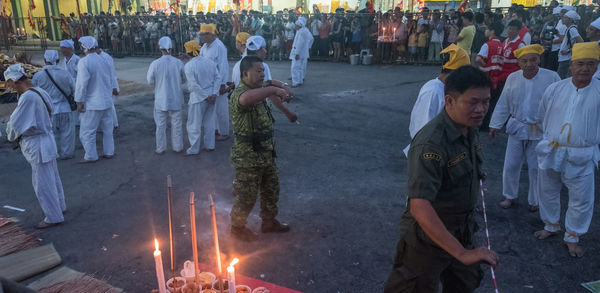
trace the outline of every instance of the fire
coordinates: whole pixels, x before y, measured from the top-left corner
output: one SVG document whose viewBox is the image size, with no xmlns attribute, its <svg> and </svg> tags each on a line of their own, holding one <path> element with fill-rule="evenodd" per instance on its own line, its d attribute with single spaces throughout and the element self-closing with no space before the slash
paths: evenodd
<svg viewBox="0 0 600 293">
<path fill-rule="evenodd" d="M 232 267 L 238 263 L 239 263 L 239 259 L 238 258 L 234 258 L 230 264 L 229 266 Z"/>
<path fill-rule="evenodd" d="M 159 249 L 159 245 L 157 240 L 155 237 L 154 241 L 155 247 L 155 251 L 158 251 Z"/>
</svg>

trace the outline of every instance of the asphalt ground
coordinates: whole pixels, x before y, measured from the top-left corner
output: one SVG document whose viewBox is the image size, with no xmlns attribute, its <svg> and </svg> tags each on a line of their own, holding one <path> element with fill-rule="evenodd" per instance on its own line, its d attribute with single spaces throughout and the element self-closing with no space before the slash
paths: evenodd
<svg viewBox="0 0 600 293">
<path fill-rule="evenodd" d="M 242 243 L 229 237 L 229 211 L 233 202 L 232 183 L 234 174 L 229 162 L 229 151 L 232 141 L 218 142 L 214 152 L 188 157 L 168 151 L 162 156 L 154 154 L 153 94 L 143 83 L 151 59 L 145 58 L 115 59 L 122 85 L 122 95 L 116 104 L 120 126 L 115 136 L 116 158 L 86 165 L 76 164 L 84 152 L 78 140 L 75 159 L 57 162 L 69 208 L 64 225 L 37 232 L 43 243 L 53 242 L 66 265 L 82 272 L 92 273 L 129 292 L 148 292 L 157 285 L 152 254 L 154 236 L 160 240 L 165 271 L 169 273 L 168 225 L 166 191 L 166 176 L 173 176 L 177 272 L 192 255 L 188 194 L 195 191 L 199 257 L 202 263 L 215 264 L 207 194 L 215 196 L 220 241 L 225 263 L 235 256 L 242 259 L 236 270 L 241 274 L 305 292 L 380 292 L 390 271 L 398 237 L 398 224 L 406 202 L 406 159 L 401 151 L 409 142 L 409 116 L 420 87 L 439 72 L 439 67 L 413 66 L 352 66 L 348 64 L 309 62 L 306 84 L 296 90 L 296 99 L 288 106 L 298 114 L 300 124 L 290 123 L 276 109 L 276 143 L 281 189 L 279 219 L 292 225 L 291 233 L 276 235 L 263 233 L 255 243 Z M 520 197 L 513 209 L 503 210 L 497 204 L 501 199 L 501 180 L 506 136 L 502 135 L 491 143 L 483 132 L 485 167 L 488 173 L 488 191 L 487 200 L 492 248 L 500 254 L 501 262 L 496 274 L 501 292 L 586 292 L 579 283 L 600 279 L 600 217 L 596 214 L 588 233 L 580 241 L 586 252 L 583 259 L 570 258 L 560 236 L 541 241 L 533 238 L 533 232 L 543 227 L 538 215 L 527 211 L 527 169 L 521 173 Z M 3 137 L 0 149 L 0 205 L 11 205 L 27 209 L 24 213 L 0 209 L 0 215 L 17 217 L 30 232 L 43 217 L 31 185 L 31 169 L 19 151 L 13 151 Z M 289 76 L 289 62 L 269 62 L 273 77 L 286 81 Z M 489 267 L 484 267 L 485 276 L 478 292 L 494 292 Z M 249 219 L 249 227 L 258 232 L 261 226 L 256 206 Z M 562 191 L 563 217 L 567 202 L 566 190 Z M 477 238 L 482 246 L 485 242 L 484 233 L 479 232 Z M 483 228 L 482 217 L 477 218 Z"/>
</svg>

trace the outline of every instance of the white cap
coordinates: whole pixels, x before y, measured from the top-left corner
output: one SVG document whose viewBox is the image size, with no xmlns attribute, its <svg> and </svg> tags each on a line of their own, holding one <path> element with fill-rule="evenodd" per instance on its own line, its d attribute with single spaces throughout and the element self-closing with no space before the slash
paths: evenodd
<svg viewBox="0 0 600 293">
<path fill-rule="evenodd" d="M 84 36 L 79 39 L 79 42 L 83 48 L 87 51 L 88 50 L 90 50 L 96 47 L 97 42 L 94 37 L 88 36 Z"/>
<path fill-rule="evenodd" d="M 158 43 L 159 45 L 159 49 L 162 49 L 167 50 L 172 49 L 172 42 L 170 38 L 171 37 L 165 36 L 161 38 L 160 38 Z"/>
<path fill-rule="evenodd" d="M 306 18 L 302 17 L 301 17 L 294 23 L 297 25 L 301 27 L 304 27 L 305 26 L 307 21 L 306 22 Z"/>
<path fill-rule="evenodd" d="M 4 77 L 5 81 L 9 81 L 10 80 L 16 81 L 18 80 L 26 74 L 22 66 L 22 64 L 18 63 L 20 64 L 14 64 L 8 67 L 4 72 Z"/>
<path fill-rule="evenodd" d="M 44 54 L 44 57 L 45 61 L 50 63 L 53 65 L 55 65 L 59 58 L 58 51 L 56 50 L 46 50 Z"/>
<path fill-rule="evenodd" d="M 71 48 L 71 49 L 75 49 L 74 46 L 74 42 L 71 40 L 62 40 L 60 43 L 60 47 Z"/>
<path fill-rule="evenodd" d="M 553 8 L 553 15 L 557 15 L 561 13 L 561 10 L 564 9 L 560 6 L 556 6 L 558 7 Z"/>
<path fill-rule="evenodd" d="M 599 30 L 600 30 L 600 17 L 598 18 L 592 22 L 591 22 L 590 26 L 591 26 Z"/>
<path fill-rule="evenodd" d="M 574 10 L 573 6 L 565 5 L 561 7 L 563 8 L 561 9 L 565 9 L 569 11 L 573 11 Z"/>
<path fill-rule="evenodd" d="M 576 21 L 581 19 L 581 18 L 578 13 L 572 10 L 569 11 L 564 15 Z"/>
<path fill-rule="evenodd" d="M 263 47 L 267 47 L 266 42 L 264 38 L 260 36 L 252 36 L 246 40 L 246 48 L 249 50 L 255 51 L 258 50 Z"/>
</svg>

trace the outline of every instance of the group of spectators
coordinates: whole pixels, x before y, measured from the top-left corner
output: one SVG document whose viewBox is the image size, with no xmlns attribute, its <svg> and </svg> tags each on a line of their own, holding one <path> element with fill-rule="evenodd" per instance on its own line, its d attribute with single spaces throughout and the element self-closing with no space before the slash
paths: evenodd
<svg viewBox="0 0 600 293">
<path fill-rule="evenodd" d="M 367 9 L 356 12 L 339 9 L 334 13 L 320 13 L 316 8 L 313 14 L 304 16 L 308 19 L 307 26 L 315 40 L 311 49 L 311 59 L 347 61 L 351 55 L 367 52 L 374 55 L 377 62 L 424 63 L 441 63 L 440 51 L 451 43 L 455 43 L 475 56 L 488 39 L 484 32 L 492 23 L 501 24 L 504 29 L 498 36 L 502 40 L 507 37 L 509 21 L 519 20 L 528 33 L 525 42 L 529 44 L 540 43 L 549 48 L 554 46 L 551 41 L 565 29 L 559 24 L 562 14 L 557 15 L 556 10 L 560 3 L 553 0 L 549 7 L 538 6 L 530 8 L 514 5 L 507 9 L 484 9 L 478 12 L 469 11 L 461 13 L 453 9 L 431 10 L 425 7 L 419 12 L 403 11 L 398 7 L 390 11 L 371 13 Z M 77 39 L 84 35 L 94 36 L 99 42 L 100 47 L 105 48 L 114 56 L 135 55 L 159 55 L 158 38 L 168 36 L 174 41 L 174 51 L 183 51 L 183 44 L 190 40 L 199 41 L 201 23 L 216 23 L 219 36 L 228 49 L 229 56 L 236 56 L 235 37 L 239 32 L 247 32 L 251 35 L 260 35 L 267 41 L 268 60 L 287 60 L 295 34 L 294 24 L 300 15 L 293 10 L 285 10 L 270 14 L 244 10 L 239 14 L 228 12 L 185 14 L 179 16 L 157 12 L 140 12 L 123 16 L 118 10 L 114 14 L 102 12 L 98 15 L 85 14 L 79 19 L 73 14 L 55 19 L 61 23 L 63 39 L 71 39 L 77 43 Z M 572 22 L 576 30 L 582 34 L 591 22 L 600 15 L 596 6 L 581 6 L 570 8 L 580 17 Z M 543 57 L 543 66 L 557 67 L 558 57 L 549 55 L 557 50 L 549 50 Z"/>
</svg>

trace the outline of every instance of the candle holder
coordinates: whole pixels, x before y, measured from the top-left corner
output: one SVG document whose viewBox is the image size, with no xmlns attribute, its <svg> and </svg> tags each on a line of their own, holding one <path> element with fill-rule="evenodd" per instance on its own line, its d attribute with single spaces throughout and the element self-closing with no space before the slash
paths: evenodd
<svg viewBox="0 0 600 293">
<path fill-rule="evenodd" d="M 172 293 L 182 293 L 183 287 L 184 287 L 186 283 L 186 279 L 181 277 L 173 277 L 175 278 L 170 278 L 166 283 L 167 290 Z"/>
</svg>

